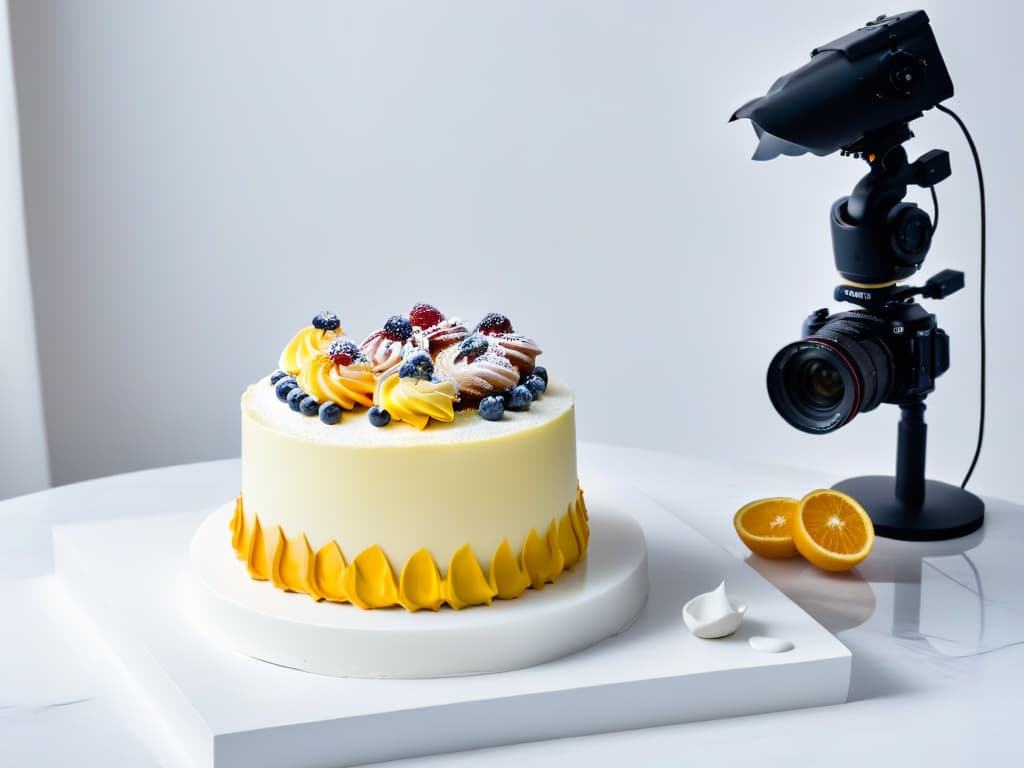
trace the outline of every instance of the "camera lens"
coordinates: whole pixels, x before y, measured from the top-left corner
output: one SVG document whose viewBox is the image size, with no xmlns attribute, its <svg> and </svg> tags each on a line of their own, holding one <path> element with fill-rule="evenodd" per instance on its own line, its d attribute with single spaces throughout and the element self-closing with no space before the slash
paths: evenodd
<svg viewBox="0 0 1024 768">
<path fill-rule="evenodd" d="M 804 364 L 798 374 L 799 384 L 802 388 L 805 399 L 816 407 L 825 409 L 833 408 L 841 402 L 844 391 L 844 387 L 841 374 L 832 363 L 818 359 L 811 359 Z"/>
<path fill-rule="evenodd" d="M 826 343 L 815 340 L 806 340 L 788 345 L 777 354 L 769 367 L 767 384 L 770 398 L 777 411 L 792 425 L 804 431 L 818 433 L 833 431 L 849 421 L 859 408 L 860 388 L 856 372 L 839 350 Z"/>
<path fill-rule="evenodd" d="M 775 355 L 768 369 L 767 386 L 770 399 L 780 415 L 793 426 L 803 431 L 817 434 L 831 432 L 852 420 L 856 414 L 876 407 L 889 390 L 892 380 L 892 356 L 869 322 L 857 318 L 857 313 L 847 313 L 829 319 L 807 338 L 786 346 Z"/>
</svg>

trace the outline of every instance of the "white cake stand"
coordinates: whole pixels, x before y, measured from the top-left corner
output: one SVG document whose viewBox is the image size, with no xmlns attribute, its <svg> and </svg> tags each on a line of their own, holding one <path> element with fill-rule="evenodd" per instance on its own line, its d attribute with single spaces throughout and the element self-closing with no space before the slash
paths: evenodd
<svg viewBox="0 0 1024 768">
<path fill-rule="evenodd" d="M 625 630 L 636 620 L 648 596 L 647 550 L 642 528 L 632 517 L 620 512 L 605 512 L 592 518 L 588 558 L 542 590 L 528 590 L 521 598 L 455 611 L 446 607 L 437 612 L 424 611 L 410 613 L 400 608 L 365 611 L 349 604 L 317 603 L 307 595 L 282 592 L 266 582 L 253 581 L 230 547 L 228 526 L 234 504 L 225 505 L 205 520 L 194 535 L 190 549 L 191 571 L 186 598 L 187 610 L 203 628 L 221 642 L 246 655 L 283 666 L 326 675 L 369 678 L 418 678 L 456 676 L 498 672 L 528 667 L 568 655 Z"/>
</svg>

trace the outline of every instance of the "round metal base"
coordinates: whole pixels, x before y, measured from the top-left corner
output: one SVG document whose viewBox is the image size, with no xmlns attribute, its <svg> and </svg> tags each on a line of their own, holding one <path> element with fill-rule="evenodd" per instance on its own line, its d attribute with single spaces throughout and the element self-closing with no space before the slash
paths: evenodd
<svg viewBox="0 0 1024 768">
<path fill-rule="evenodd" d="M 891 476 L 864 476 L 844 480 L 832 486 L 857 500 L 871 517 L 877 535 L 894 539 L 910 541 L 933 541 L 950 539 L 964 536 L 980 528 L 984 520 L 984 504 L 981 499 L 960 487 L 932 480 L 925 480 L 925 500 L 921 506 L 908 506 L 895 496 L 895 478 Z"/>
</svg>

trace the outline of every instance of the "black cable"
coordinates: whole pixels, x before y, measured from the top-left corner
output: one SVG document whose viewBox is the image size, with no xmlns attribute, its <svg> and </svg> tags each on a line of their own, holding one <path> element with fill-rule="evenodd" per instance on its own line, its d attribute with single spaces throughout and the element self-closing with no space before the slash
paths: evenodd
<svg viewBox="0 0 1024 768">
<path fill-rule="evenodd" d="M 986 284 L 986 211 L 983 175 L 978 151 L 969 131 L 959 116 L 949 108 L 940 104 L 935 107 L 940 111 L 949 115 L 957 124 L 963 133 L 971 151 L 977 172 L 980 206 L 980 298 L 979 302 L 980 326 L 980 403 L 977 445 L 969 468 L 961 484 L 961 488 L 965 488 L 973 473 L 978 461 L 982 447 L 985 421 L 986 389 L 986 316 L 985 306 Z"/>
<path fill-rule="evenodd" d="M 932 224 L 932 233 L 933 237 L 937 230 L 939 221 L 939 205 L 935 185 L 929 187 L 933 204 L 933 210 L 934 212 Z"/>
</svg>

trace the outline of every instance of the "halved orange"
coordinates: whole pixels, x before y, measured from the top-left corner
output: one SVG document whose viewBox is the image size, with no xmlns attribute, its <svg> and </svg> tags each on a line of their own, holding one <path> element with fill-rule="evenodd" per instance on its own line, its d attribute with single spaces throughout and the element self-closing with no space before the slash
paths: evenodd
<svg viewBox="0 0 1024 768">
<path fill-rule="evenodd" d="M 796 499 L 785 497 L 775 497 L 753 501 L 740 508 L 734 516 L 734 525 L 741 540 L 755 553 L 768 558 L 779 558 L 796 556 L 797 550 L 791 532 L 791 525 L 799 507 L 799 503 Z"/>
<path fill-rule="evenodd" d="M 793 520 L 792 535 L 797 550 L 809 561 L 822 569 L 832 571 L 845 571 L 859 564 L 870 554 L 874 541 L 874 529 L 870 517 L 856 500 L 844 493 L 830 489 L 819 489 L 809 493 L 800 500 L 798 511 Z"/>
</svg>

